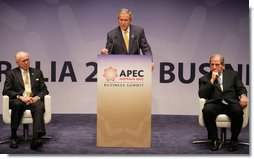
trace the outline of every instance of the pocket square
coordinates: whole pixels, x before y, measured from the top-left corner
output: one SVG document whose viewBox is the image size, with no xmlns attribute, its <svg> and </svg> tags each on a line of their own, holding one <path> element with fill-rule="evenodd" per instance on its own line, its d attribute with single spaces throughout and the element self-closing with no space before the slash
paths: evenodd
<svg viewBox="0 0 254 159">
<path fill-rule="evenodd" d="M 39 78 L 36 78 L 36 81 L 39 81 Z"/>
</svg>

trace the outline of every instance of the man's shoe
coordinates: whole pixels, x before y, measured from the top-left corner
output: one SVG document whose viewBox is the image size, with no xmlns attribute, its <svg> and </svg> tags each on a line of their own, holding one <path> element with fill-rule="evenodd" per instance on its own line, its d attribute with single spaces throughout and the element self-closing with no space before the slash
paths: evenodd
<svg viewBox="0 0 254 159">
<path fill-rule="evenodd" d="M 230 144 L 228 148 L 228 151 L 237 151 L 238 144 L 237 141 L 231 140 Z"/>
<path fill-rule="evenodd" d="M 220 144 L 218 140 L 212 140 L 210 149 L 213 151 L 217 151 L 219 148 L 219 146 Z"/>
<path fill-rule="evenodd" d="M 41 139 L 33 139 L 31 143 L 30 148 L 31 150 L 35 150 L 42 146 L 43 145 L 43 141 L 42 143 Z"/>
<path fill-rule="evenodd" d="M 10 148 L 14 149 L 18 148 L 17 143 L 17 138 L 15 137 L 11 137 L 10 141 L 11 139 L 10 144 Z"/>
</svg>

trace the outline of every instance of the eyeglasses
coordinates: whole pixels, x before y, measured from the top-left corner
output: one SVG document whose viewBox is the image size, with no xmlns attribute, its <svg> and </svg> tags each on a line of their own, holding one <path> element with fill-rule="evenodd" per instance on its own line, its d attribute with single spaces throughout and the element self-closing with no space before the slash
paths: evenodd
<svg viewBox="0 0 254 159">
<path fill-rule="evenodd" d="M 210 64 L 211 67 L 215 66 L 218 67 L 222 65 L 220 64 Z"/>
</svg>

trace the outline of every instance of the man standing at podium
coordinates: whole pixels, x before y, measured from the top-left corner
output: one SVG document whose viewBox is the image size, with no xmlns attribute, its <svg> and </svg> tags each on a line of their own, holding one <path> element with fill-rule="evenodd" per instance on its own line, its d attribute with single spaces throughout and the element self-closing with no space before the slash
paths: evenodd
<svg viewBox="0 0 254 159">
<path fill-rule="evenodd" d="M 131 11 L 125 8 L 119 10 L 118 15 L 118 22 L 119 26 L 108 33 L 107 32 L 107 37 L 106 48 L 105 48 L 101 50 L 101 54 L 118 54 L 137 55 L 141 55 L 140 50 L 141 48 L 143 56 L 144 55 L 152 55 L 151 47 L 150 46 L 147 41 L 145 36 L 144 29 L 141 27 L 135 25 L 131 25 L 132 20 L 133 16 Z M 152 69 L 154 66 L 154 64 L 152 64 Z"/>
</svg>

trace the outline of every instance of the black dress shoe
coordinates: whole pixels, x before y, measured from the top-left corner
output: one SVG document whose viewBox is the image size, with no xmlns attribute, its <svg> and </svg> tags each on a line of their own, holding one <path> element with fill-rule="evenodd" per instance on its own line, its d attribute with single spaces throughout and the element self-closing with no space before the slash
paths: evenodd
<svg viewBox="0 0 254 159">
<path fill-rule="evenodd" d="M 40 139 L 33 139 L 31 143 L 30 148 L 31 150 L 35 150 L 42 146 L 43 144 L 42 140 Z"/>
<path fill-rule="evenodd" d="M 11 137 L 10 141 L 11 139 L 10 144 L 10 148 L 14 149 L 18 148 L 17 143 L 17 138 L 15 137 Z"/>
<path fill-rule="evenodd" d="M 238 144 L 237 141 L 231 140 L 230 145 L 229 143 L 228 151 L 237 151 Z"/>
<path fill-rule="evenodd" d="M 210 149 L 213 151 L 215 151 L 219 150 L 219 146 L 220 144 L 218 140 L 212 140 Z"/>
</svg>

